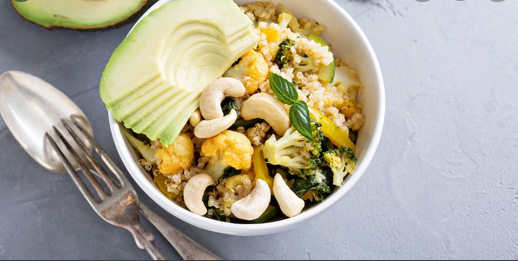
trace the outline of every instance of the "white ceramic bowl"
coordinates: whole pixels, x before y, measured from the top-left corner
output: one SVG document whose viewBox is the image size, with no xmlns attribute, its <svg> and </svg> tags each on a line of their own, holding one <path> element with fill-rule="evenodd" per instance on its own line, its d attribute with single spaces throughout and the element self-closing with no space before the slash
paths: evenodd
<svg viewBox="0 0 518 261">
<path fill-rule="evenodd" d="M 225 234 L 245 236 L 268 234 L 286 230 L 298 225 L 329 208 L 338 201 L 352 188 L 365 172 L 375 153 L 381 136 L 384 121 L 385 107 L 385 101 L 384 86 L 381 71 L 375 54 L 368 40 L 360 28 L 347 12 L 332 0 L 271 0 L 276 3 L 282 2 L 285 7 L 293 11 L 294 15 L 299 18 L 308 18 L 316 21 L 326 26 L 322 36 L 325 41 L 332 44 L 335 57 L 345 58 L 352 68 L 356 70 L 365 87 L 361 99 L 364 104 L 363 112 L 366 120 L 365 124 L 359 132 L 356 155 L 358 159 L 355 171 L 342 187 L 338 188 L 324 201 L 304 211 L 296 217 L 260 224 L 237 224 L 223 222 L 196 215 L 174 203 L 161 193 L 136 162 L 138 158 L 137 154 L 133 148 L 126 140 L 121 132 L 122 125 L 116 122 L 110 112 L 109 122 L 115 144 L 122 161 L 132 177 L 145 193 L 159 205 L 171 214 L 184 221 L 200 228 Z M 173 0 L 159 0 L 144 16 L 154 9 Z M 234 0 L 239 5 L 255 2 L 254 0 Z M 340 222 L 337 218 L 336 222 Z"/>
</svg>

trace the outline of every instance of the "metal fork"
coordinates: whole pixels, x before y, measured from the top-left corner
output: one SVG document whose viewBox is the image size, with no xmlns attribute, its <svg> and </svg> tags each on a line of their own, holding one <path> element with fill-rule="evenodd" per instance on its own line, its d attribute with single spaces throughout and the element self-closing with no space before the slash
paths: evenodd
<svg viewBox="0 0 518 261">
<path fill-rule="evenodd" d="M 139 249 L 145 249 L 154 260 L 163 260 L 164 257 L 154 243 L 154 236 L 143 227 L 139 220 L 139 203 L 137 195 L 133 187 L 127 178 L 115 164 L 104 150 L 72 115 L 71 119 L 74 124 L 87 139 L 95 149 L 97 153 L 108 167 L 116 179 L 109 175 L 94 157 L 92 153 L 66 121 L 62 120 L 63 125 L 73 138 L 76 143 L 82 148 L 82 152 L 95 171 L 95 174 L 103 180 L 108 190 L 105 189 L 93 175 L 94 174 L 87 165 L 64 137 L 64 135 L 54 126 L 53 128 L 56 134 L 69 152 L 73 159 L 80 167 L 84 175 L 94 189 L 98 197 L 97 199 L 89 188 L 88 188 L 58 145 L 47 131 L 46 137 L 64 164 L 68 172 L 83 195 L 98 215 L 110 224 L 127 229 L 133 236 Z"/>
</svg>

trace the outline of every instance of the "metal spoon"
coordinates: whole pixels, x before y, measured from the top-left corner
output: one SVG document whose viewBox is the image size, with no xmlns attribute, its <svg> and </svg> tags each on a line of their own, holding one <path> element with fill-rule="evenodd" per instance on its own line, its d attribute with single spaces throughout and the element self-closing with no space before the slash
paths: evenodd
<svg viewBox="0 0 518 261">
<path fill-rule="evenodd" d="M 16 71 L 9 71 L 0 75 L 0 112 L 13 135 L 20 144 L 35 161 L 48 170 L 54 172 L 65 172 L 66 170 L 58 155 L 45 137 L 45 133 L 49 132 L 55 126 L 64 118 L 69 118 L 72 114 L 86 128 L 89 133 L 93 134 L 90 123 L 78 106 L 65 95 L 50 84 L 39 78 L 27 73 Z M 184 259 L 207 260 L 219 260 L 219 258 L 172 226 L 140 202 L 140 211 L 164 236 Z M 61 133 L 69 133 L 63 129 Z M 84 144 L 89 144 L 85 139 Z M 73 166 L 78 170 L 78 166 Z"/>
<path fill-rule="evenodd" d="M 62 119 L 67 118 L 71 115 L 76 115 L 81 124 L 85 127 L 91 135 L 93 132 L 90 124 L 81 110 L 62 93 L 46 82 L 38 78 L 26 73 L 14 71 L 4 73 L 0 77 L 0 112 L 13 135 L 21 145 L 34 160 L 47 169 L 54 172 L 67 172 L 59 157 L 45 137 L 45 133 L 52 129 L 53 125 Z M 60 131 L 66 133 L 65 129 L 61 127 Z M 80 148 L 74 144 L 74 150 Z M 88 143 L 84 138 L 82 141 Z"/>
</svg>

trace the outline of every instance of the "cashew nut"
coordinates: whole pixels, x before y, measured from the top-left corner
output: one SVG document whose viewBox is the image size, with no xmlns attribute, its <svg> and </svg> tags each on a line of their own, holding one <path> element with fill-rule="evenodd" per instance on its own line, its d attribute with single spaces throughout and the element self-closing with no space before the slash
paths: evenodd
<svg viewBox="0 0 518 261">
<path fill-rule="evenodd" d="M 200 110 L 196 110 L 191 116 L 189 120 L 189 121 L 191 125 L 191 126 L 196 127 L 196 126 L 202 119 L 201 120 L 201 115 Z"/>
<path fill-rule="evenodd" d="M 263 93 L 259 93 L 253 95 L 243 103 L 241 110 L 241 114 L 242 118 L 246 120 L 250 120 L 258 118 L 265 120 L 274 130 L 278 135 L 283 135 L 290 126 L 289 116 L 282 104 L 269 94 Z"/>
<path fill-rule="evenodd" d="M 194 133 L 196 137 L 201 138 L 209 138 L 217 135 L 227 129 L 233 125 L 237 118 L 237 114 L 235 110 L 231 110 L 231 111 L 228 115 L 221 118 L 210 120 L 204 120 L 199 122 L 194 129 Z"/>
<path fill-rule="evenodd" d="M 203 202 L 203 196 L 205 191 L 207 187 L 213 184 L 213 178 L 207 174 L 201 173 L 203 174 L 198 174 L 194 176 L 189 180 L 185 186 L 183 194 L 185 204 L 189 210 L 195 214 L 202 216 L 206 214 L 207 210 Z"/>
<path fill-rule="evenodd" d="M 294 193 L 288 186 L 280 174 L 276 174 L 274 178 L 273 191 L 275 197 L 280 207 L 282 212 L 288 217 L 292 217 L 298 215 L 303 209 L 306 203 Z"/>
<path fill-rule="evenodd" d="M 233 203 L 231 209 L 232 212 L 237 218 L 250 221 L 258 218 L 265 212 L 269 205 L 271 198 L 271 194 L 270 189 L 267 183 L 261 179 L 257 179 L 255 187 L 249 195 Z"/>
<path fill-rule="evenodd" d="M 246 94 L 246 89 L 241 81 L 234 78 L 224 77 L 214 81 L 206 87 L 202 94 L 200 98 L 200 105 L 199 105 L 202 116 L 207 120 L 211 120 L 219 118 L 223 118 L 224 114 L 221 108 L 221 103 L 227 96 L 234 97 L 240 97 Z"/>
</svg>

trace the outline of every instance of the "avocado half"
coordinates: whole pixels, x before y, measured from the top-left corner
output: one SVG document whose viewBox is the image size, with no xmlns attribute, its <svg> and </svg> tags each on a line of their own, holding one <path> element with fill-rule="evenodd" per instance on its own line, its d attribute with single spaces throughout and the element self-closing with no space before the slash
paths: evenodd
<svg viewBox="0 0 518 261">
<path fill-rule="evenodd" d="M 100 95 L 107 108 L 111 111 L 114 118 L 135 132 L 144 134 L 151 140 L 160 139 L 161 143 L 167 146 L 173 143 L 192 114 L 199 107 L 199 98 L 205 87 L 218 78 L 242 55 L 256 46 L 259 38 L 252 30 L 252 22 L 232 0 L 176 0 L 159 7 L 141 20 L 113 53 L 104 71 L 100 84 Z"/>
<path fill-rule="evenodd" d="M 89 29 L 105 28 L 119 23 L 127 19 L 140 10 L 146 4 L 148 0 L 37 0 L 19 1 L 11 0 L 11 4 L 20 15 L 27 20 L 47 28 L 53 28 L 58 27 L 84 30 Z"/>
</svg>

